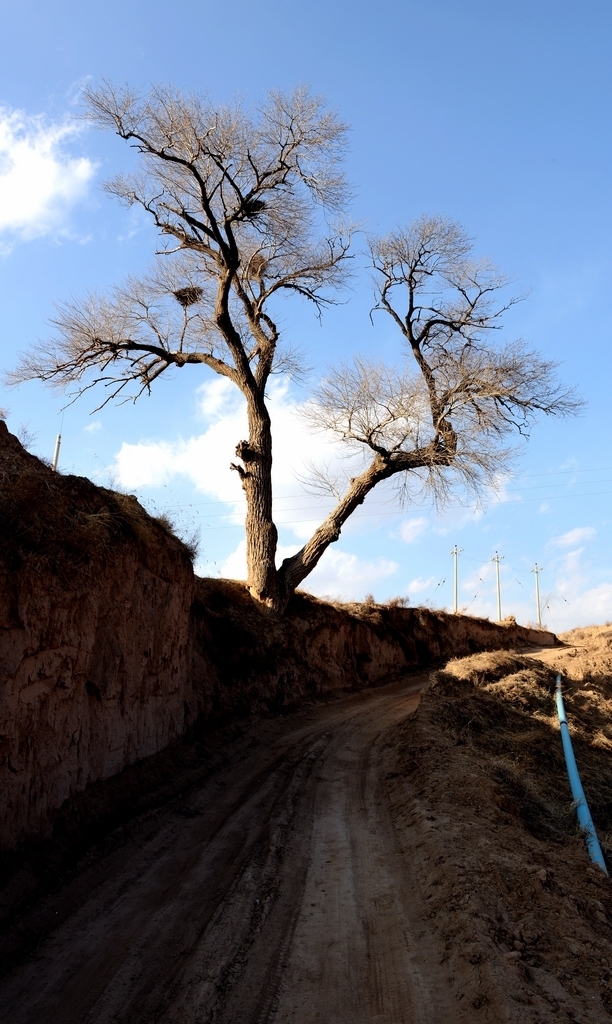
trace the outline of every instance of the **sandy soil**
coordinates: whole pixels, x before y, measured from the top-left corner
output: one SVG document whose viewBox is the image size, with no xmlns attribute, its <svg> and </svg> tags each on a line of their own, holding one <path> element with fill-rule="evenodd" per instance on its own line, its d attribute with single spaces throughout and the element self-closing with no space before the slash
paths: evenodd
<svg viewBox="0 0 612 1024">
<path fill-rule="evenodd" d="M 55 915 L 59 922 L 40 943 L 39 949 L 5 978 L 0 991 L 0 1017 L 14 1024 L 63 1022 L 240 1021 L 447 1021 L 463 1019 L 449 990 L 437 937 L 427 928 L 427 911 L 412 883 L 412 868 L 398 841 L 381 785 L 387 772 L 389 734 L 415 711 L 423 678 L 392 686 L 281 721 L 263 723 L 261 735 L 240 739 L 233 764 L 214 773 L 188 797 L 140 818 L 89 857 L 65 884 L 30 910 L 42 930 Z"/>
<path fill-rule="evenodd" d="M 612 899 L 609 880 L 589 863 L 574 825 L 551 717 L 551 668 L 516 655 L 476 655 L 448 667 L 423 694 L 424 676 L 276 719 L 254 721 L 225 748 L 223 760 L 187 791 L 117 829 L 21 918 L 17 928 L 41 935 L 39 946 L 0 982 L 0 1019 L 15 1024 L 151 1024 L 155 1021 L 189 1024 L 313 1024 L 319 1020 L 335 1024 L 446 1024 L 476 1021 L 548 1023 L 612 1021 Z M 600 745 L 595 756 L 610 757 Z"/>
</svg>

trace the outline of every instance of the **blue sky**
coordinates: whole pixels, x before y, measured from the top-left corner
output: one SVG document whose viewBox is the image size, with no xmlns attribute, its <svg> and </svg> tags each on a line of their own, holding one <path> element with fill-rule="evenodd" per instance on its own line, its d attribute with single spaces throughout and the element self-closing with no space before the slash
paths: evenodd
<svg viewBox="0 0 612 1024">
<path fill-rule="evenodd" d="M 141 87 L 162 81 L 227 102 L 237 94 L 256 105 L 268 90 L 309 82 L 351 126 L 347 173 L 355 188 L 353 215 L 372 231 L 383 232 L 427 212 L 456 217 L 475 238 L 477 251 L 492 258 L 529 297 L 507 317 L 507 338 L 523 336 L 546 356 L 560 360 L 563 380 L 577 384 L 588 405 L 580 419 L 536 427 L 515 471 L 481 512 L 455 505 L 439 516 L 428 506 L 398 510 L 385 494 L 374 494 L 306 584 L 316 593 L 352 598 L 409 595 L 412 602 L 451 605 L 452 545 L 460 545 L 460 604 L 471 612 L 496 617 L 492 554 L 502 553 L 502 611 L 524 621 L 535 619 L 532 566 L 540 563 L 545 620 L 555 629 L 612 619 L 611 455 L 609 437 L 612 148 L 610 140 L 612 9 L 605 3 L 409 2 L 212 3 L 111 1 L 101 5 L 23 1 L 4 12 L 0 57 L 0 265 L 3 323 L 0 363 L 10 369 L 20 351 L 49 334 L 54 302 L 106 287 L 146 268 L 156 241 L 143 215 L 120 208 L 100 191 L 101 180 L 131 163 L 125 143 L 74 125 L 82 84 L 103 77 Z M 184 532 L 201 529 L 200 572 L 242 575 L 240 496 L 226 463 L 241 429 L 241 409 L 218 382 L 196 369 L 162 382 L 150 399 L 90 415 L 95 402 L 86 397 L 65 411 L 60 468 L 136 492 L 149 508 L 169 511 Z M 320 325 L 299 302 L 286 306 L 285 331 L 308 351 L 315 379 L 329 360 L 354 352 L 382 352 L 392 360 L 400 346 L 390 323 L 369 323 L 370 285 L 365 276 Z M 308 455 L 323 456 L 320 439 L 309 439 L 295 415 L 307 392 L 280 386 L 271 397 L 278 435 L 276 485 L 283 552 L 298 547 L 324 509 L 304 494 L 294 472 Z M 0 392 L 11 430 L 28 429 L 33 452 L 50 458 L 61 421 L 62 398 L 35 383 Z"/>
</svg>

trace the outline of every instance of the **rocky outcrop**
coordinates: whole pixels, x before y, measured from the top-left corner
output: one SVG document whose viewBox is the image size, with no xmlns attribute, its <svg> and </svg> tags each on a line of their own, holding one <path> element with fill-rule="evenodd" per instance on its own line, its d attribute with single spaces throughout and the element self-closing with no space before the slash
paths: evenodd
<svg viewBox="0 0 612 1024">
<path fill-rule="evenodd" d="M 229 581 L 195 579 L 188 549 L 162 523 L 148 516 L 134 497 L 99 488 L 86 479 L 57 474 L 26 452 L 0 421 L 0 850 L 12 850 L 32 835 L 49 836 L 57 810 L 76 793 L 161 750 L 192 729 L 257 710 L 276 711 L 307 696 L 377 684 L 402 673 L 481 650 L 556 642 L 552 635 L 423 609 L 358 605 L 331 605 L 304 594 L 295 594 L 283 619 L 274 619 L 254 605 L 243 585 Z"/>
</svg>

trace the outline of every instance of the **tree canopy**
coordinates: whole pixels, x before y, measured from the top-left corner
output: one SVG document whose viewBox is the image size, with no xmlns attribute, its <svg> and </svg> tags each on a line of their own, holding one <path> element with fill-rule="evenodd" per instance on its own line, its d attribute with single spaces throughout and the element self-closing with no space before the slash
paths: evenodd
<svg viewBox="0 0 612 1024">
<path fill-rule="evenodd" d="M 231 380 L 247 400 L 248 438 L 237 439 L 235 463 L 247 499 L 246 531 L 249 590 L 256 599 L 279 612 L 339 534 L 346 520 L 378 483 L 394 478 L 406 498 L 417 486 L 443 502 L 458 484 L 476 499 L 513 457 L 517 436 L 526 435 L 537 415 L 567 416 L 580 406 L 574 392 L 558 382 L 555 365 L 521 342 L 495 344 L 505 313 L 515 300 L 504 300 L 506 281 L 492 264 L 474 257 L 472 240 L 459 225 L 443 217 L 421 217 L 405 228 L 368 240 L 367 258 L 374 278 L 373 316 L 382 311 L 396 324 L 402 351 L 401 370 L 362 354 L 326 374 L 308 407 L 313 429 L 325 429 L 362 462 L 357 472 L 342 482 L 319 475 L 319 483 L 336 496 L 336 505 L 301 549 L 276 568 L 277 532 L 272 513 L 272 426 L 265 392 L 271 372 L 300 372 L 300 359 L 283 336 L 275 315 L 274 296 L 287 292 L 308 300 L 320 315 L 349 276 L 354 233 L 344 220 L 351 194 L 341 169 L 347 128 L 321 101 L 302 88 L 289 95 L 273 92 L 258 112 L 240 106 L 221 107 L 171 89 L 156 89 L 146 96 L 105 84 L 87 92 L 87 117 L 98 128 L 114 131 L 140 154 L 140 173 L 109 180 L 106 191 L 128 205 L 138 204 L 149 214 L 163 241 L 152 269 L 140 278 L 130 278 L 108 295 L 93 294 L 58 307 L 54 338 L 23 358 L 12 380 L 37 379 L 78 395 L 92 388 L 102 389 L 102 402 L 142 395 L 167 369 L 196 363 Z"/>
</svg>

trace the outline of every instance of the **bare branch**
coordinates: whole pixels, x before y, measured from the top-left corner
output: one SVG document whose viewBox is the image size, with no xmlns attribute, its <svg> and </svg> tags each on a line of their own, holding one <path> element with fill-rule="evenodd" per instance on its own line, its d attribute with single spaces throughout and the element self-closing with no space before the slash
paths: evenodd
<svg viewBox="0 0 612 1024">
<path fill-rule="evenodd" d="M 199 364 L 231 380 L 245 396 L 249 434 L 236 445 L 236 470 L 247 498 L 247 553 L 250 593 L 273 609 L 282 610 L 293 590 L 309 573 L 371 490 L 384 481 L 397 481 L 400 501 L 427 495 L 442 505 L 456 493 L 478 501 L 515 457 L 517 439 L 526 438 L 537 415 L 572 416 L 581 405 L 574 392 L 558 383 L 555 366 L 521 343 L 494 346 L 506 312 L 519 299 L 503 297 L 507 281 L 489 261 L 474 258 L 471 240 L 460 226 L 443 217 L 422 217 L 409 227 L 368 242 L 376 288 L 374 311 L 384 311 L 398 327 L 406 359 L 400 368 L 360 358 L 328 374 L 309 409 L 312 425 L 333 435 L 359 470 L 342 484 L 324 467 L 310 473 L 316 489 L 335 496 L 336 505 L 303 548 L 276 570 L 277 531 L 272 516 L 272 433 L 265 389 L 273 372 L 305 373 L 304 359 L 284 344 L 274 305 L 279 294 L 296 294 L 312 303 L 319 316 L 349 277 L 353 228 L 340 222 L 349 194 L 341 169 L 347 127 L 304 88 L 287 95 L 273 92 L 259 111 L 213 105 L 206 97 L 185 96 L 170 88 L 155 88 L 146 96 L 105 84 L 86 93 L 90 123 L 114 132 L 137 150 L 140 173 L 113 178 L 106 189 L 123 203 L 144 208 L 162 237 L 153 270 L 141 279 L 130 279 L 106 297 L 94 295 L 59 306 L 54 322 L 55 338 L 21 360 L 10 383 L 37 378 L 76 396 L 98 387 L 105 391 L 105 402 L 135 400 L 171 368 Z"/>
<path fill-rule="evenodd" d="M 583 405 L 573 389 L 562 386 L 557 379 L 557 365 L 517 342 L 493 349 L 488 337 L 501 326 L 501 316 L 516 300 L 498 300 L 497 295 L 507 282 L 489 262 L 473 260 L 471 241 L 459 226 L 440 218 L 422 218 L 407 229 L 369 242 L 377 284 L 376 308 L 390 315 L 407 343 L 407 361 L 402 369 L 358 358 L 330 372 L 305 412 L 314 428 L 334 435 L 349 457 L 362 457 L 362 473 L 350 481 L 344 495 L 308 544 L 284 568 L 290 578 L 304 577 L 338 533 L 357 502 L 382 480 L 395 478 L 401 502 L 427 497 L 442 505 L 458 494 L 477 503 L 515 459 L 517 436 L 526 438 L 538 414 L 563 417 L 575 414 Z"/>
<path fill-rule="evenodd" d="M 113 131 L 135 149 L 139 157 L 139 173 L 114 177 L 105 189 L 123 203 L 143 208 L 163 238 L 153 271 L 139 280 L 131 279 L 107 297 L 91 296 L 59 307 L 53 323 L 56 337 L 23 359 L 12 375 L 12 384 L 34 377 L 77 396 L 99 386 L 106 392 L 104 401 L 138 399 L 171 367 L 201 364 L 233 381 L 246 398 L 250 437 L 237 445 L 235 469 L 239 474 L 247 499 L 247 553 L 252 593 L 275 608 L 281 606 L 275 564 L 277 534 L 272 518 L 272 437 L 265 390 L 272 372 L 307 373 L 290 346 L 283 345 L 274 310 L 275 296 L 284 291 L 310 300 L 319 315 L 346 279 L 350 260 L 351 229 L 331 224 L 343 211 L 350 195 L 341 168 L 347 129 L 334 112 L 303 88 L 290 94 L 272 93 L 259 111 L 247 111 L 242 105 L 214 106 L 207 97 L 186 96 L 170 88 L 154 88 L 147 96 L 105 83 L 86 92 L 87 120 L 100 129 Z"/>
</svg>

